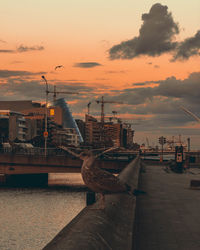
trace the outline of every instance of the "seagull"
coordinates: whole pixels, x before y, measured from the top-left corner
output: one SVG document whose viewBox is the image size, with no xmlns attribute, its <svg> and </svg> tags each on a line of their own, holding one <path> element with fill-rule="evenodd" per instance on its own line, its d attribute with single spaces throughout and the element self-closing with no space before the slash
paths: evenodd
<svg viewBox="0 0 200 250">
<path fill-rule="evenodd" d="M 102 152 L 95 156 L 92 152 L 93 151 L 86 150 L 79 154 L 77 154 L 68 149 L 66 149 L 68 152 L 77 157 L 83 160 L 83 163 L 81 169 L 81 173 L 83 181 L 88 188 L 94 192 L 100 194 L 100 208 L 103 209 L 105 208 L 105 194 L 120 193 L 130 193 L 131 189 L 131 188 L 128 184 L 124 183 L 122 183 L 118 177 L 109 172 L 102 169 L 95 164 L 96 159 L 101 155 L 113 150 L 117 148 L 115 147 L 106 150 Z"/>
<path fill-rule="evenodd" d="M 59 68 L 60 68 L 64 67 L 63 68 L 65 67 L 62 65 L 57 65 L 55 68 L 55 70 Z"/>
<path fill-rule="evenodd" d="M 95 160 L 96 160 L 98 156 L 94 156 L 92 152 L 90 151 L 85 153 L 85 152 L 81 153 L 80 157 L 83 161 L 81 172 L 82 178 L 86 186 L 94 192 L 100 194 L 100 208 L 103 209 L 105 208 L 105 194 L 120 193 L 126 192 L 130 192 L 131 187 L 128 185 L 121 182 L 119 178 L 111 173 L 100 168 L 95 164 Z"/>
</svg>

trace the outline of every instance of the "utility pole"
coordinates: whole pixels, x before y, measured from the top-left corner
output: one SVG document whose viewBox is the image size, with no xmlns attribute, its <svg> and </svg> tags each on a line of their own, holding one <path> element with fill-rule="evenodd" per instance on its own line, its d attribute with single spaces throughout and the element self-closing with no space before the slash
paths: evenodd
<svg viewBox="0 0 200 250">
<path fill-rule="evenodd" d="M 190 137 L 187 138 L 188 146 L 188 152 L 190 152 Z"/>
<path fill-rule="evenodd" d="M 45 158 L 47 155 L 47 142 L 48 134 L 47 127 L 48 111 L 47 107 L 48 103 L 48 95 L 49 93 L 48 88 L 48 84 L 46 79 L 45 76 L 42 76 L 42 79 L 45 81 L 46 85 L 46 92 L 45 90 L 46 94 L 46 98 L 45 111 L 45 130 L 43 134 L 45 141 Z"/>
</svg>

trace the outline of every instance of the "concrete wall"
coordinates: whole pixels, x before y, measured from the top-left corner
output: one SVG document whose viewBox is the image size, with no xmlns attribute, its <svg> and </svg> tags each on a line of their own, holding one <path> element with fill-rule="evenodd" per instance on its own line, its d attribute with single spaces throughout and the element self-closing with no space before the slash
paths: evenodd
<svg viewBox="0 0 200 250">
<path fill-rule="evenodd" d="M 99 204 L 98 200 L 94 205 L 85 208 L 43 249 L 46 250 L 65 250 L 63 249 L 72 250 L 95 250 L 102 249 L 127 250 L 132 249 L 132 244 L 134 225 L 136 202 L 136 196 L 125 193 L 117 194 L 106 195 L 105 209 L 99 209 Z M 140 168 L 140 159 L 138 157 L 130 163 L 119 175 L 120 180 L 129 184 L 132 191 L 137 188 Z"/>
</svg>

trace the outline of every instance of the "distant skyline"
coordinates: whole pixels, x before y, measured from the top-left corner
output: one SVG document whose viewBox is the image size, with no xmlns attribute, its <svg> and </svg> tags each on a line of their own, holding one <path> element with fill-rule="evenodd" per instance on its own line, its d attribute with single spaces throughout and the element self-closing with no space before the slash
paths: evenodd
<svg viewBox="0 0 200 250">
<path fill-rule="evenodd" d="M 185 141 L 190 135 L 193 148 L 200 148 L 200 125 L 191 117 L 180 109 L 181 105 L 200 117 L 200 0 L 194 0 L 173 0 L 159 1 L 143 0 L 139 1 L 127 0 L 111 0 L 107 1 L 77 0 L 23 0 L 17 1 L 9 0 L 1 3 L 0 64 L 0 100 L 30 100 L 43 102 L 45 98 L 45 84 L 41 77 L 44 74 L 52 90 L 54 83 L 60 91 L 78 91 L 80 95 L 57 95 L 66 98 L 75 117 L 84 119 L 84 115 L 87 111 L 87 104 L 91 100 L 91 115 L 100 116 L 100 106 L 94 102 L 103 95 L 108 100 L 125 102 L 121 105 L 105 104 L 106 116 L 111 116 L 113 110 L 118 111 L 117 115 L 124 121 L 131 121 L 135 130 L 135 141 L 139 143 L 146 143 L 146 136 L 151 145 L 157 145 L 159 136 L 163 135 L 170 139 L 181 134 Z M 64 65 L 59 67 L 55 70 L 56 65 Z"/>
</svg>

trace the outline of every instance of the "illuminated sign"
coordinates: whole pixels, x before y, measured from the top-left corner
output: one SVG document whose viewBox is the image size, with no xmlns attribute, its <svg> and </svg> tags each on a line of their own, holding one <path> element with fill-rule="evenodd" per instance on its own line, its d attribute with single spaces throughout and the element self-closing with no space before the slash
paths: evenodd
<svg viewBox="0 0 200 250">
<path fill-rule="evenodd" d="M 55 110 L 54 109 L 50 109 L 50 116 L 54 116 L 55 114 Z"/>
</svg>

